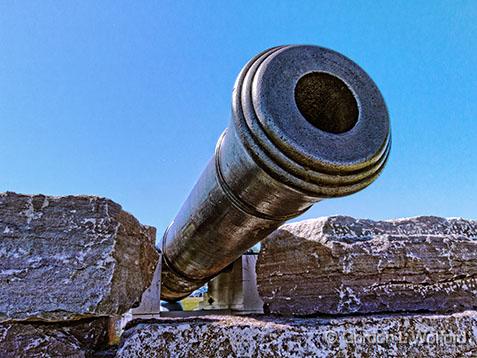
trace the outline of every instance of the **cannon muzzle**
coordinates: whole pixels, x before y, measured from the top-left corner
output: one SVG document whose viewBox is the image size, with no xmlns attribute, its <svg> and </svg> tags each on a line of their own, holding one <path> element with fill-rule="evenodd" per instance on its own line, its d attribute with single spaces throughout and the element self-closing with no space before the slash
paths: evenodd
<svg viewBox="0 0 477 358">
<path fill-rule="evenodd" d="M 384 167 L 390 148 L 390 127 L 387 110 L 380 91 L 371 79 L 358 65 L 339 53 L 322 47 L 301 45 L 271 48 L 252 59 L 242 70 L 235 83 L 232 100 L 232 119 L 216 145 L 215 153 L 174 220 L 165 232 L 162 244 L 163 264 L 161 298 L 170 301 L 179 300 L 206 283 L 258 242 L 264 238 L 284 222 L 301 214 L 321 199 L 350 195 L 364 188 L 374 181 Z"/>
</svg>

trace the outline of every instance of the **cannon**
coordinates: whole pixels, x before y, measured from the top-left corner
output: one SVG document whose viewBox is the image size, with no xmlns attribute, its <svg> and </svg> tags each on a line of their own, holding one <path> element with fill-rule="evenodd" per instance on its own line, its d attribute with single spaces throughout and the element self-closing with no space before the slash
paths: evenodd
<svg viewBox="0 0 477 358">
<path fill-rule="evenodd" d="M 166 230 L 161 243 L 162 258 L 161 299 L 173 302 L 184 298 L 216 276 L 249 249 L 286 221 L 299 215 L 321 200 L 349 195 L 366 187 L 376 179 L 385 165 L 389 154 L 391 139 L 388 112 L 380 91 L 370 77 L 355 63 L 339 53 L 322 47 L 305 45 L 277 46 L 261 53 L 248 62 L 239 74 L 234 86 L 232 98 L 232 119 L 217 143 L 214 154 L 175 218 Z"/>
</svg>

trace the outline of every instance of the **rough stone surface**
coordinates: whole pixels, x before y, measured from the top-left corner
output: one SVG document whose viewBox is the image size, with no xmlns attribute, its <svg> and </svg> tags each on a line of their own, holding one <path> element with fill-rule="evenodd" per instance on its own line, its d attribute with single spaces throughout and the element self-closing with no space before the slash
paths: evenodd
<svg viewBox="0 0 477 358">
<path fill-rule="evenodd" d="M 125 333 L 118 351 L 118 357 L 290 357 L 380 357 L 386 356 L 397 357 L 422 357 L 471 356 L 477 353 L 477 314 L 474 310 L 450 315 L 394 315 L 367 317 L 345 317 L 330 319 L 308 318 L 245 317 L 229 316 L 211 316 L 198 319 L 178 319 L 169 321 L 165 320 L 140 323 L 128 329 Z"/>
<path fill-rule="evenodd" d="M 6 323 L 0 324 L 0 357 L 4 358 L 37 357 L 90 357 L 96 351 L 103 348 L 107 343 L 107 318 L 100 318 L 86 321 L 81 320 L 72 322 L 68 324 L 52 324 L 23 322 L 19 323 Z"/>
<path fill-rule="evenodd" d="M 434 217 L 423 217 L 386 221 L 357 220 L 350 217 L 337 216 L 310 220 L 284 225 L 263 242 L 257 266 L 257 279 L 259 292 L 268 310 L 272 313 L 288 315 L 338 314 L 359 313 L 415 311 L 444 312 L 458 311 L 477 308 L 477 222 L 460 219 L 446 219 Z"/>
<path fill-rule="evenodd" d="M 13 193 L 1 193 L 0 198 L 0 321 L 23 320 L 38 320 L 55 321 L 84 318 L 90 316 L 120 314 L 125 312 L 140 300 L 142 293 L 150 284 L 158 257 L 154 246 L 155 229 L 140 224 L 133 216 L 122 210 L 121 206 L 108 199 L 90 196 L 72 196 L 58 197 L 21 195 Z"/>
</svg>

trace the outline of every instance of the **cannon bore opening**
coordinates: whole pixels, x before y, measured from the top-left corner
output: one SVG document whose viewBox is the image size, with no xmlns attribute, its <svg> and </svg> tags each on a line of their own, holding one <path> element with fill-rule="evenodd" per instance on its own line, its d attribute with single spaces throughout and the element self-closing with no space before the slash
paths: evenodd
<svg viewBox="0 0 477 358">
<path fill-rule="evenodd" d="M 356 100 L 352 92 L 342 80 L 332 75 L 322 72 L 313 72 L 305 75 L 299 79 L 295 88 L 295 99 L 297 107 L 305 119 L 314 126 L 323 131 L 337 134 L 346 132 L 352 129 L 358 121 L 359 112 Z"/>
</svg>

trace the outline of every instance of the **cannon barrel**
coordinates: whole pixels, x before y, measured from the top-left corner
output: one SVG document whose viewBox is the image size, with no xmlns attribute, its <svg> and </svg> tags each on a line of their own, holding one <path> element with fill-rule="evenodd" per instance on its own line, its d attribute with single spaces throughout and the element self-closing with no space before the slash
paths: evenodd
<svg viewBox="0 0 477 358">
<path fill-rule="evenodd" d="M 161 298 L 170 301 L 179 300 L 203 285 L 288 219 L 296 217 L 322 199 L 349 195 L 364 188 L 374 181 L 384 167 L 390 148 L 390 127 L 387 109 L 379 89 L 367 74 L 356 64 L 346 57 L 334 51 L 316 46 L 293 45 L 272 48 L 258 55 L 245 65 L 235 83 L 232 99 L 232 119 L 216 145 L 215 153 L 172 223 L 165 232 L 162 243 L 163 263 Z"/>
</svg>

